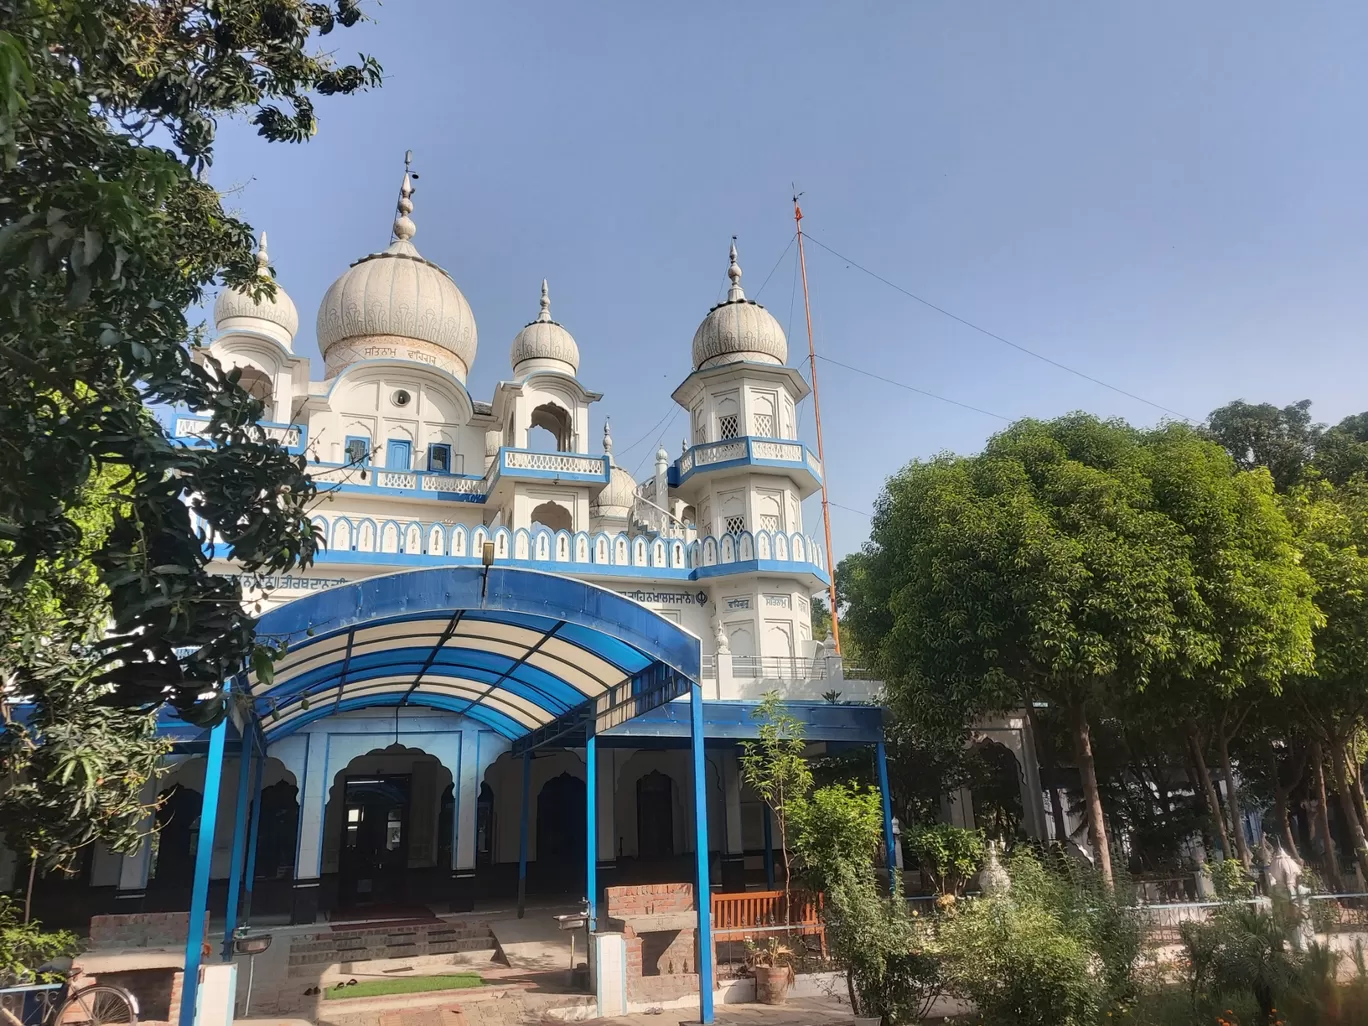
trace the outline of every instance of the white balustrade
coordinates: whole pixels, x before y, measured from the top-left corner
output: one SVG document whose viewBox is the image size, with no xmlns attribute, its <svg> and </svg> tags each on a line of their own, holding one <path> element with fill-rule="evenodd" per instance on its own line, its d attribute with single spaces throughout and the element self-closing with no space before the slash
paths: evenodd
<svg viewBox="0 0 1368 1026">
<path fill-rule="evenodd" d="M 536 470 L 563 473 L 602 475 L 604 471 L 603 459 L 598 458 L 552 453 L 541 453 L 518 450 L 505 450 L 504 458 L 506 467 L 511 470 Z"/>
</svg>

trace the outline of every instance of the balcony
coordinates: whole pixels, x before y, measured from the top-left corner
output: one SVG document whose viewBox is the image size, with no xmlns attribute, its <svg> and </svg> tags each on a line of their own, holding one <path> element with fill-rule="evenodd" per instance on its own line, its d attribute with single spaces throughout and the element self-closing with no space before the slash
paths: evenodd
<svg viewBox="0 0 1368 1026">
<path fill-rule="evenodd" d="M 803 443 L 793 440 L 751 436 L 742 437 L 697 445 L 690 448 L 677 460 L 670 475 L 670 485 L 682 489 L 693 476 L 714 472 L 753 468 L 779 468 L 789 470 L 804 498 L 818 490 L 822 481 L 821 461 Z"/>
<path fill-rule="evenodd" d="M 571 453 L 534 451 L 504 447 L 499 450 L 490 483 L 491 491 L 498 477 L 533 480 L 554 480 L 590 484 L 602 484 L 609 480 L 608 457 Z"/>
<path fill-rule="evenodd" d="M 307 441 L 307 429 L 304 425 L 262 421 L 259 425 L 265 429 L 267 436 L 281 443 L 290 454 L 297 455 L 303 452 Z M 176 440 L 189 445 L 198 445 L 205 444 L 204 433 L 211 419 L 206 416 L 187 414 L 181 414 L 176 416 L 172 424 L 172 435 Z"/>
</svg>

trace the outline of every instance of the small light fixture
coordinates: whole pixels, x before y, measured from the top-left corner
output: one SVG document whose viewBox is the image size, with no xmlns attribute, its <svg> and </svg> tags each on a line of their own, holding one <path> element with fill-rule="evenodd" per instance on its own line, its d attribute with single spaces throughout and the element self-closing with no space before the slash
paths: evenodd
<svg viewBox="0 0 1368 1026">
<path fill-rule="evenodd" d="M 482 547 L 482 566 L 489 567 L 495 563 L 495 546 L 493 542 L 485 541 Z"/>
<path fill-rule="evenodd" d="M 301 710 L 306 711 L 310 709 L 310 701 L 307 695 L 301 697 L 300 704 Z"/>
</svg>

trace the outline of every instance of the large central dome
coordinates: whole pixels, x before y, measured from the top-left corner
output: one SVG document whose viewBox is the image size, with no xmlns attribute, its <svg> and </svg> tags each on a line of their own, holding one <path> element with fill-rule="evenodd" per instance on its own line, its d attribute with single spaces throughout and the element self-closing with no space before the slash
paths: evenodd
<svg viewBox="0 0 1368 1026">
<path fill-rule="evenodd" d="M 417 231 L 410 217 L 412 185 L 406 172 L 401 191 L 399 215 L 394 224 L 395 241 L 385 250 L 359 259 L 330 286 L 321 303 L 317 318 L 317 339 L 330 377 L 349 364 L 367 359 L 404 359 L 439 366 L 464 382 L 477 354 L 477 329 L 470 305 L 444 269 L 422 257 L 410 240 Z"/>
</svg>

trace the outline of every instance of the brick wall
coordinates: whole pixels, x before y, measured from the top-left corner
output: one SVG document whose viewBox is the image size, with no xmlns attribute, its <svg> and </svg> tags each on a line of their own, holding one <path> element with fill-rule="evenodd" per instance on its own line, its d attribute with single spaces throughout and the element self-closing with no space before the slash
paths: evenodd
<svg viewBox="0 0 1368 1026">
<path fill-rule="evenodd" d="M 667 883 L 646 885 L 611 887 L 605 889 L 606 916 L 623 920 L 634 916 L 664 914 L 693 911 L 697 908 L 694 902 L 694 885 L 687 883 Z"/>
<path fill-rule="evenodd" d="M 161 947 L 185 944 L 189 928 L 190 912 L 164 912 L 92 916 L 90 923 L 91 949 L 117 949 L 143 947 Z M 208 936 L 208 915 L 205 919 L 205 935 Z"/>
<path fill-rule="evenodd" d="M 315 977 L 329 965 L 369 960 L 403 958 L 488 950 L 496 943 L 486 920 L 464 921 L 433 920 L 429 923 L 400 926 L 395 924 L 322 931 L 293 937 L 290 942 L 288 976 L 297 978 Z"/>
</svg>

